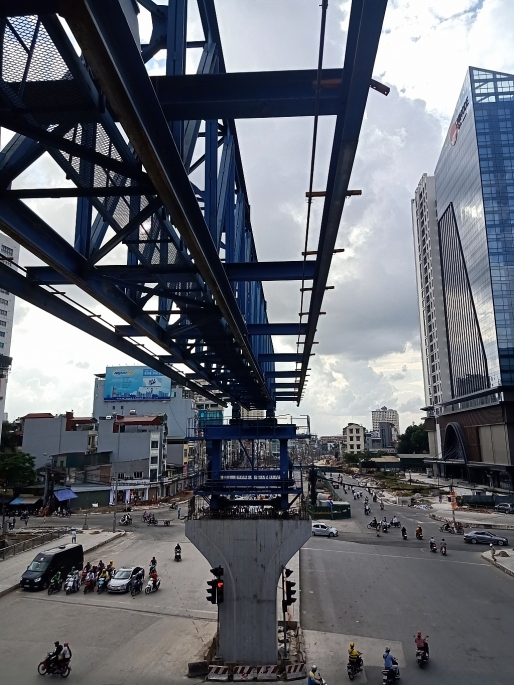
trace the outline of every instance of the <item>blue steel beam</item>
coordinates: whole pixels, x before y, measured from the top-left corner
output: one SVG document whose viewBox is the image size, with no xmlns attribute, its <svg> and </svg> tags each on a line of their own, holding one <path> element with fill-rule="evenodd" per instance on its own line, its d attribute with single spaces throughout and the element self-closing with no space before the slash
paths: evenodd
<svg viewBox="0 0 514 685">
<path fill-rule="evenodd" d="M 267 323 L 263 324 L 248 324 L 248 331 L 250 335 L 304 335 L 307 330 L 307 324 L 297 323 Z"/>
<path fill-rule="evenodd" d="M 387 0 L 353 0 L 352 4 L 345 52 L 344 71 L 345 77 L 342 84 L 341 109 L 336 121 L 317 251 L 316 268 L 310 302 L 308 318 L 308 330 L 305 341 L 298 398 L 300 398 L 305 384 L 307 369 L 317 327 L 331 263 L 356 152 L 369 91 L 369 85 L 374 65 L 387 4 Z"/>
<path fill-rule="evenodd" d="M 273 353 L 269 354 L 259 354 L 259 361 L 264 362 L 300 362 L 304 356 L 302 354 L 292 353 Z"/>
<path fill-rule="evenodd" d="M 206 393 L 202 386 L 192 381 L 186 376 L 176 371 L 157 359 L 139 346 L 118 335 L 105 326 L 61 299 L 56 295 L 45 290 L 0 261 L 0 282 L 1 286 L 16 296 L 26 301 L 107 344 L 123 352 L 142 363 L 156 369 L 174 381 L 204 395 L 213 401 L 226 407 L 223 396 Z"/>
<path fill-rule="evenodd" d="M 88 0 L 87 7 L 81 3 L 66 6 L 65 16 L 92 70 L 102 87 L 113 109 L 117 112 L 121 122 L 156 189 L 171 215 L 173 222 L 185 240 L 202 276 L 213 294 L 248 364 L 248 383 L 260 385 L 263 397 L 272 400 L 248 339 L 244 321 L 214 245 L 176 148 L 121 8 L 117 0 Z"/>
</svg>

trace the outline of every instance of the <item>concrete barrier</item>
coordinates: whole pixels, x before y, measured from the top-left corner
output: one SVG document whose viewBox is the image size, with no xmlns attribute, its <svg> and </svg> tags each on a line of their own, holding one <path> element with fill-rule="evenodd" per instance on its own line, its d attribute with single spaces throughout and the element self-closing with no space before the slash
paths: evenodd
<svg viewBox="0 0 514 685">
<path fill-rule="evenodd" d="M 208 680 L 217 681 L 228 681 L 229 673 L 229 666 L 209 665 L 208 672 Z"/>
<path fill-rule="evenodd" d="M 244 682 L 253 681 L 256 676 L 256 667 L 252 666 L 233 666 L 233 682 Z"/>
<path fill-rule="evenodd" d="M 302 679 L 307 677 L 306 666 L 304 662 L 299 664 L 294 664 L 286 666 L 286 680 Z"/>
<path fill-rule="evenodd" d="M 257 681 L 274 681 L 278 679 L 279 671 L 278 665 L 269 665 L 257 667 Z"/>
</svg>

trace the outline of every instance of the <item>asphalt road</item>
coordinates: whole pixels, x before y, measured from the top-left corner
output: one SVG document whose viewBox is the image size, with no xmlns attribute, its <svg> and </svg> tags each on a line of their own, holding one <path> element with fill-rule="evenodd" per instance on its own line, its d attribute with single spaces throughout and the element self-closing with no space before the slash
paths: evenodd
<svg viewBox="0 0 514 685">
<path fill-rule="evenodd" d="M 141 685 L 148 682 L 154 685 L 194 682 L 186 678 L 187 663 L 201 658 L 216 629 L 216 609 L 205 600 L 206 581 L 210 578 L 208 563 L 184 536 L 184 522 L 177 522 L 176 518 L 170 527 L 146 527 L 138 521 L 126 536 L 90 554 L 92 562 L 112 559 L 118 568 L 122 565 L 144 565 L 147 570 L 151 556 L 156 555 L 162 589 L 149 595 L 141 594 L 133 598 L 128 594 L 120 595 L 79 593 L 68 596 L 61 592 L 54 595 L 18 590 L 0 598 L 0 613 L 2 620 L 0 643 L 1 683 L 42 683 L 36 667 L 51 648 L 55 639 L 69 641 L 73 652 L 71 680 L 77 685 Z M 173 551 L 177 541 L 182 545 L 183 560 L 179 563 L 173 562 Z"/>
<path fill-rule="evenodd" d="M 401 662 L 401 682 L 428 685 L 475 685 L 482 684 L 506 685 L 511 683 L 514 658 L 512 651 L 514 580 L 483 560 L 479 554 L 486 547 L 466 544 L 461 536 L 445 535 L 448 545 L 448 556 L 428 552 L 428 541 L 431 534 L 440 542 L 439 524 L 431 521 L 424 511 L 387 506 L 384 512 L 372 505 L 372 514 L 397 515 L 408 530 L 409 540 L 403 541 L 399 529 L 377 537 L 375 532 L 365 529 L 370 517 L 364 516 L 362 500 L 352 501 L 352 520 L 347 522 L 333 522 L 340 532 L 339 538 L 312 538 L 301 551 L 301 601 L 302 623 L 305 630 L 309 659 L 315 661 L 329 685 L 333 685 L 347 679 L 345 654 L 350 640 L 355 640 L 357 648 L 364 652 L 365 673 L 359 675 L 355 682 L 381 683 L 381 654 L 387 644 Z M 415 661 L 414 634 L 418 629 L 429 635 L 431 662 L 421 671 Z M 418 522 L 423 526 L 424 540 L 419 542 L 412 536 Z"/>
</svg>

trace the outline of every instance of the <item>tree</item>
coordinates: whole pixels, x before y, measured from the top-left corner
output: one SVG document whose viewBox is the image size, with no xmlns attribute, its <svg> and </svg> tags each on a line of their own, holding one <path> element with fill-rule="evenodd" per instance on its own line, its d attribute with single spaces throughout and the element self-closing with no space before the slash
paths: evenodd
<svg viewBox="0 0 514 685">
<path fill-rule="evenodd" d="M 33 485 L 36 481 L 35 462 L 35 458 L 28 454 L 21 452 L 14 452 L 10 453 L 0 453 L 0 485 L 3 489 L 4 496 L 2 510 L 2 532 L 5 532 L 6 523 L 5 520 L 6 504 L 5 497 L 7 488 L 22 485 Z"/>
<path fill-rule="evenodd" d="M 428 435 L 423 424 L 413 424 L 407 428 L 404 434 L 400 436 L 399 440 L 398 449 L 398 454 L 407 454 L 411 453 L 420 454 L 429 451 Z"/>
</svg>

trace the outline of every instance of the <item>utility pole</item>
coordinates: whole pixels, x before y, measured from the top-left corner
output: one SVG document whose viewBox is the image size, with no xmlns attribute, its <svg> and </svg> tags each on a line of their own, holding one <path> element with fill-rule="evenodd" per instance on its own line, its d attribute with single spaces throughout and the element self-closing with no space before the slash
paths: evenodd
<svg viewBox="0 0 514 685">
<path fill-rule="evenodd" d="M 116 422 L 118 426 L 118 446 L 116 462 L 116 475 L 114 496 L 113 519 L 113 533 L 117 532 L 116 531 L 116 527 L 117 521 L 116 522 L 117 506 L 118 489 L 119 473 L 119 468 L 120 446 L 120 441 L 121 427 L 119 422 Z"/>
</svg>

